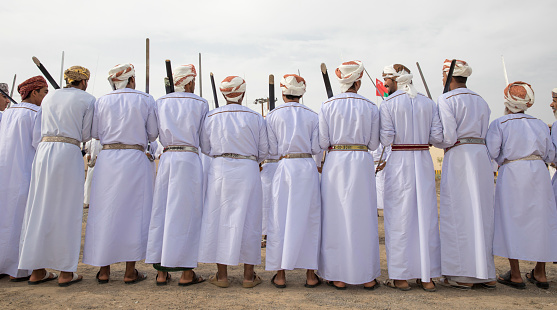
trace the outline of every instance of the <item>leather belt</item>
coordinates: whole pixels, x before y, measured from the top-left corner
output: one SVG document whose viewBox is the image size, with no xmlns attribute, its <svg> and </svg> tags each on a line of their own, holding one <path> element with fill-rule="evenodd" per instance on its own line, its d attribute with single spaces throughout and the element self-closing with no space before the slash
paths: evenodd
<svg viewBox="0 0 557 310">
<path fill-rule="evenodd" d="M 144 152 L 145 150 L 143 146 L 139 145 L 133 145 L 117 143 L 113 143 L 115 144 L 107 144 L 103 145 L 102 150 L 106 150 L 123 149 L 131 149 L 138 150 Z"/>
<path fill-rule="evenodd" d="M 44 136 L 43 138 L 42 136 L 41 142 L 59 142 L 72 144 L 77 146 L 80 147 L 80 142 L 76 139 L 66 137 L 58 136 Z"/>
<path fill-rule="evenodd" d="M 199 154 L 198 153 L 198 149 L 197 147 L 182 145 L 169 145 L 163 149 L 163 153 L 168 152 L 190 152 Z"/>
<path fill-rule="evenodd" d="M 288 154 L 281 156 L 279 160 L 286 159 L 306 158 L 312 158 L 312 155 L 307 153 L 291 153 L 289 154 Z"/>
<path fill-rule="evenodd" d="M 267 159 L 263 161 L 262 164 L 273 163 L 278 163 L 279 161 L 279 159 Z"/>
<path fill-rule="evenodd" d="M 368 151 L 368 147 L 365 145 L 333 145 L 329 147 L 329 151 Z"/>
<path fill-rule="evenodd" d="M 252 156 L 248 156 L 232 153 L 224 153 L 222 154 L 213 156 L 215 157 L 213 158 L 223 157 L 227 158 L 240 159 L 247 159 L 255 161 L 257 161 L 257 160 L 256 156 L 250 155 Z"/>
<path fill-rule="evenodd" d="M 392 147 L 392 151 L 418 151 L 429 150 L 429 145 L 427 144 L 393 144 Z"/>
<path fill-rule="evenodd" d="M 513 162 L 524 160 L 543 160 L 541 156 L 537 155 L 530 155 L 525 157 L 513 160 L 505 160 L 503 163 L 503 165 Z"/>
<path fill-rule="evenodd" d="M 485 139 L 481 138 L 471 138 L 468 137 L 464 138 L 458 139 L 454 145 L 445 149 L 444 152 L 445 153 L 446 153 L 451 149 L 457 146 L 467 144 L 478 144 L 485 145 Z"/>
</svg>

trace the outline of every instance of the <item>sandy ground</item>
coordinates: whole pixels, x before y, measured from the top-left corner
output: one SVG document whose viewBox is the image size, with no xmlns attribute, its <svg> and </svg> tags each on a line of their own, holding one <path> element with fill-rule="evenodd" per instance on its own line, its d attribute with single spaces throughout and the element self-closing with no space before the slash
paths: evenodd
<svg viewBox="0 0 557 310">
<path fill-rule="evenodd" d="M 557 309 L 557 265 L 548 264 L 547 271 L 551 286 L 549 290 L 542 290 L 529 283 L 526 290 L 517 290 L 501 285 L 494 290 L 475 288 L 470 291 L 461 291 L 439 285 L 436 293 L 426 293 L 413 283 L 411 291 L 403 292 L 382 286 L 376 291 L 366 291 L 360 286 L 350 286 L 346 291 L 339 291 L 325 285 L 310 289 L 304 287 L 305 270 L 298 270 L 287 272 L 288 287 L 284 289 L 276 289 L 270 282 L 273 272 L 264 271 L 265 249 L 262 249 L 262 264 L 256 267 L 256 271 L 263 279 L 264 283 L 252 289 L 242 289 L 243 270 L 242 266 L 229 266 L 229 275 L 232 281 L 230 288 L 219 288 L 207 283 L 186 287 L 177 286 L 180 273 L 173 273 L 173 279 L 168 286 L 157 287 L 154 282 L 156 273 L 152 266 L 142 263 L 136 264 L 139 270 L 148 274 L 148 279 L 137 284 L 127 285 L 123 283 L 124 263 L 113 265 L 110 284 L 98 285 L 95 279 L 97 268 L 80 263 L 77 271 L 85 277 L 83 281 L 67 288 L 58 287 L 55 281 L 31 287 L 26 283 L 10 283 L 7 278 L 0 279 L 0 309 L 104 309 L 156 309 L 206 308 L 223 309 L 283 309 L 345 308 L 410 309 L 420 308 L 428 309 Z M 387 270 L 384 240 L 383 216 L 380 210 L 379 223 L 382 276 L 378 279 L 382 281 L 387 278 Z M 200 275 L 207 278 L 216 272 L 216 266 L 211 264 L 200 264 L 196 271 Z M 508 270 L 508 260 L 496 256 L 497 273 L 502 273 Z M 523 274 L 533 268 L 534 262 L 520 262 Z M 87 217 L 85 210 L 83 222 L 83 234 Z"/>
</svg>

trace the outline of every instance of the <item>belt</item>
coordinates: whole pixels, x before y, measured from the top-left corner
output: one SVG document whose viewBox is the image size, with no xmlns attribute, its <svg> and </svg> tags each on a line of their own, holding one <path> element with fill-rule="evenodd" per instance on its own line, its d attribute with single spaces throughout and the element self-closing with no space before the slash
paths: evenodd
<svg viewBox="0 0 557 310">
<path fill-rule="evenodd" d="M 288 154 L 281 156 L 279 160 L 286 159 L 306 158 L 312 158 L 312 155 L 307 153 L 291 153 L 289 154 Z"/>
<path fill-rule="evenodd" d="M 538 155 L 530 155 L 525 157 L 513 160 L 505 160 L 503 163 L 503 165 L 513 162 L 524 160 L 530 160 L 528 161 L 535 160 L 542 160 L 542 157 Z"/>
<path fill-rule="evenodd" d="M 427 144 L 393 144 L 392 147 L 392 151 L 418 151 L 429 150 L 429 145 Z"/>
<path fill-rule="evenodd" d="M 221 157 L 237 159 L 247 159 L 255 161 L 257 161 L 257 160 L 256 156 L 250 155 L 252 156 L 248 156 L 232 153 L 224 153 L 222 154 L 213 156 L 214 158 Z"/>
<path fill-rule="evenodd" d="M 133 149 L 138 150 L 144 152 L 145 150 L 143 146 L 139 145 L 133 145 L 117 143 L 113 143 L 115 144 L 104 144 L 102 150 L 106 150 L 123 149 Z"/>
<path fill-rule="evenodd" d="M 169 145 L 163 149 L 163 153 L 168 152 L 189 152 L 198 153 L 198 149 L 197 147 L 182 145 Z"/>
<path fill-rule="evenodd" d="M 41 142 L 59 142 L 72 144 L 77 146 L 80 147 L 80 142 L 76 139 L 66 137 L 58 136 L 44 136 L 43 138 L 42 136 Z"/>
<path fill-rule="evenodd" d="M 273 163 L 278 163 L 279 161 L 279 159 L 267 159 L 263 161 L 262 164 Z"/>
<path fill-rule="evenodd" d="M 458 139 L 454 145 L 445 149 L 444 152 L 445 153 L 446 153 L 451 149 L 457 146 L 467 144 L 478 144 L 485 145 L 485 139 L 481 138 L 460 138 L 462 139 Z"/>
<path fill-rule="evenodd" d="M 368 151 L 368 147 L 365 145 L 333 145 L 329 147 L 329 151 Z"/>
</svg>

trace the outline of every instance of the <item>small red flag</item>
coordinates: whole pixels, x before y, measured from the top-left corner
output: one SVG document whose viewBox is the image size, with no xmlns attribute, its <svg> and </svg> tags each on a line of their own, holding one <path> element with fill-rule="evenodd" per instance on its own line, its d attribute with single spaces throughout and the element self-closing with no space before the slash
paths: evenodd
<svg viewBox="0 0 557 310">
<path fill-rule="evenodd" d="M 376 94 L 377 96 L 388 97 L 388 91 L 384 85 L 380 80 L 376 79 L 376 85 L 377 89 L 376 90 Z"/>
</svg>

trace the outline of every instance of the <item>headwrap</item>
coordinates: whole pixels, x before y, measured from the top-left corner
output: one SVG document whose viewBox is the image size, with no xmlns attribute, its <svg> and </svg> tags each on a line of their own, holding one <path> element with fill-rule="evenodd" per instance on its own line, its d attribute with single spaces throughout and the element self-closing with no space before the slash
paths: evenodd
<svg viewBox="0 0 557 310">
<path fill-rule="evenodd" d="M 8 84 L 6 83 L 0 83 L 0 89 L 1 89 L 7 94 L 9 94 Z"/>
<path fill-rule="evenodd" d="M 110 84 L 115 86 L 115 89 L 121 89 L 126 87 L 128 83 L 129 78 L 135 76 L 135 72 L 133 64 L 120 64 L 110 69 L 108 79 Z"/>
<path fill-rule="evenodd" d="M 197 76 L 195 67 L 192 63 L 187 65 L 183 65 L 179 66 L 174 70 L 173 75 L 173 79 L 176 92 L 185 92 L 185 86 L 193 80 Z"/>
<path fill-rule="evenodd" d="M 505 88 L 504 93 L 504 103 L 508 110 L 514 113 L 522 112 L 527 110 L 529 108 L 534 104 L 534 92 L 530 85 L 524 82 L 518 81 L 510 84 Z"/>
<path fill-rule="evenodd" d="M 411 84 L 413 76 L 412 74 L 404 69 L 398 71 L 398 72 L 394 69 L 395 64 L 385 67 L 382 74 L 383 78 L 389 78 L 394 79 L 397 83 L 397 88 L 407 93 L 411 99 L 417 97 L 417 91 L 413 85 Z"/>
<path fill-rule="evenodd" d="M 281 90 L 284 95 L 301 96 L 306 92 L 306 81 L 301 77 L 295 74 L 288 74 L 283 76 L 280 83 Z"/>
<path fill-rule="evenodd" d="M 554 88 L 552 91 L 552 97 L 557 97 L 557 88 Z M 6 86 L 7 88 L 7 85 Z"/>
<path fill-rule="evenodd" d="M 41 88 L 48 87 L 48 86 L 47 82 L 43 76 L 36 76 L 26 80 L 20 84 L 18 86 L 18 92 L 21 96 L 22 100 L 26 99 L 29 94 L 33 91 L 36 90 L 40 90 Z"/>
<path fill-rule="evenodd" d="M 362 78 L 364 72 L 364 67 L 362 62 L 358 60 L 353 61 L 345 62 L 341 64 L 337 69 L 336 67 L 335 73 L 340 83 L 340 88 L 343 93 L 350 89 L 354 83 Z"/>
<path fill-rule="evenodd" d="M 465 61 L 461 60 L 456 60 L 455 67 L 454 66 L 453 76 L 469 77 L 472 73 L 472 69 Z M 452 60 L 446 59 L 443 65 L 443 72 L 449 72 Z"/>
<path fill-rule="evenodd" d="M 220 90 L 227 100 L 233 102 L 239 102 L 246 89 L 246 85 L 244 79 L 240 77 L 236 76 L 229 76 L 222 81 L 220 86 Z"/>
<path fill-rule="evenodd" d="M 89 80 L 90 76 L 90 71 L 86 68 L 79 66 L 72 66 L 64 71 L 64 78 L 66 82 L 68 85 L 74 82 L 78 82 L 84 80 Z"/>
</svg>

